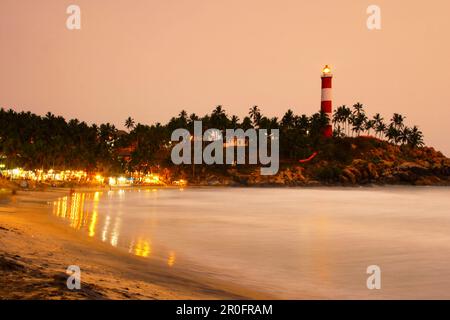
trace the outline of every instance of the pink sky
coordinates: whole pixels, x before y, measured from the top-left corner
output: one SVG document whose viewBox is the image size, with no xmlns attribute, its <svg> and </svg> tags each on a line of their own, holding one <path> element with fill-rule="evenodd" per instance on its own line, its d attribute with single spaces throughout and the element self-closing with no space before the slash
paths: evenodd
<svg viewBox="0 0 450 320">
<path fill-rule="evenodd" d="M 121 128 L 126 117 L 130 116 L 143 123 L 165 122 L 182 109 L 202 115 L 221 103 L 229 113 L 243 117 L 251 106 L 257 104 L 267 116 L 281 116 L 290 107 L 298 114 L 316 112 L 320 106 L 320 71 L 324 64 L 331 64 L 334 72 L 334 106 L 362 101 L 370 115 L 379 112 L 389 119 L 394 111 L 404 114 L 409 125 L 418 124 L 425 134 L 427 143 L 450 155 L 450 104 L 445 93 L 449 90 L 450 58 L 450 2 L 446 0 L 421 1 L 407 0 L 317 0 L 313 1 L 291 0 L 268 1 L 262 0 L 72 0 L 0 0 L 0 106 L 43 114 L 49 111 L 67 118 L 75 117 L 90 123 L 111 122 Z M 81 6 L 83 28 L 79 31 L 69 31 L 66 27 L 66 7 L 72 3 Z M 382 12 L 382 31 L 369 31 L 366 27 L 366 8 L 372 4 L 380 5 Z"/>
</svg>

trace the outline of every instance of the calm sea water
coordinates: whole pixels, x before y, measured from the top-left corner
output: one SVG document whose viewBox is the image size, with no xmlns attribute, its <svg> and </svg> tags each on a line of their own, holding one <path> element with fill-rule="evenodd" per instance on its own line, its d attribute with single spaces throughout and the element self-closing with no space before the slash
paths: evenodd
<svg viewBox="0 0 450 320">
<path fill-rule="evenodd" d="M 382 187 L 350 189 L 328 188 L 312 189 L 270 189 L 206 188 L 135 190 L 88 193 L 79 193 L 59 199 L 53 203 L 53 214 L 86 235 L 130 253 L 150 260 L 163 258 L 168 268 L 200 273 L 204 276 L 241 285 L 282 298 L 450 298 L 450 188 Z M 366 268 L 371 265 L 378 265 L 381 269 L 381 290 L 368 290 Z"/>
</svg>

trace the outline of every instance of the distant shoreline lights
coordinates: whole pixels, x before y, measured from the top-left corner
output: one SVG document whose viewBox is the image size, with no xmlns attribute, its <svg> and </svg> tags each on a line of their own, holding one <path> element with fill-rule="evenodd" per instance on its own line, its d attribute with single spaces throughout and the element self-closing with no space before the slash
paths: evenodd
<svg viewBox="0 0 450 320">
<path fill-rule="evenodd" d="M 46 170 L 39 169 L 35 170 L 26 170 L 22 168 L 5 169 L 3 168 L 0 172 L 3 177 L 12 181 L 16 181 L 20 180 L 25 181 L 31 181 L 39 183 L 69 182 L 84 183 L 88 183 L 96 185 L 123 186 L 128 186 L 137 185 L 144 186 L 148 185 L 155 186 L 163 186 L 168 184 L 157 174 L 152 174 L 134 173 L 127 175 L 104 177 L 100 174 L 91 174 L 82 170 L 56 170 L 52 169 Z M 182 179 L 171 182 L 174 185 L 183 186 L 188 183 Z"/>
</svg>

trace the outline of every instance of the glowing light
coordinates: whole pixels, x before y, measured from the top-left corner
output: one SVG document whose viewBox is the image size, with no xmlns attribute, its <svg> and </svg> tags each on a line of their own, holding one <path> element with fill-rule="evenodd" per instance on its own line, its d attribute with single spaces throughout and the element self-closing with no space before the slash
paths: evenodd
<svg viewBox="0 0 450 320">
<path fill-rule="evenodd" d="M 97 205 L 99 201 L 101 193 L 102 192 L 98 192 L 98 191 L 94 193 L 94 204 Z"/>
<path fill-rule="evenodd" d="M 0 164 L 0 174 L 6 178 L 13 180 L 30 180 L 38 182 L 63 182 L 72 181 L 99 184 L 107 183 L 111 186 L 129 186 L 134 184 L 149 185 L 164 185 L 166 184 L 160 176 L 156 174 L 147 174 L 140 172 L 135 172 L 125 176 L 118 176 L 104 177 L 99 173 L 93 174 L 89 174 L 85 171 L 79 170 L 60 170 L 50 169 L 46 171 L 41 169 L 31 170 L 25 170 L 21 168 L 5 169 L 5 164 Z"/>
<path fill-rule="evenodd" d="M 89 235 L 90 237 L 94 237 L 97 223 L 98 211 L 98 205 L 101 192 L 95 192 L 94 195 L 94 201 L 93 212 L 89 226 Z"/>
<path fill-rule="evenodd" d="M 134 249 L 134 254 L 137 256 L 144 257 L 148 257 L 151 253 L 151 246 L 150 242 L 142 239 L 139 239 Z"/>
<path fill-rule="evenodd" d="M 126 178 L 122 176 L 121 176 L 117 178 L 111 178 L 109 179 L 110 183 L 109 183 L 110 185 L 125 186 L 133 184 L 131 179 L 129 180 Z"/>
<path fill-rule="evenodd" d="M 323 69 L 323 71 L 322 69 L 323 74 L 327 74 L 331 73 L 331 70 L 329 66 L 327 64 Z"/>
<path fill-rule="evenodd" d="M 92 217 L 91 216 L 91 221 L 89 227 L 89 237 L 94 237 L 95 235 L 95 231 L 97 222 L 97 218 L 98 214 L 96 209 L 94 209 Z"/>
<path fill-rule="evenodd" d="M 103 184 L 105 179 L 105 178 L 98 174 L 95 176 L 95 180 L 99 183 Z"/>
<path fill-rule="evenodd" d="M 175 264 L 176 259 L 175 252 L 171 251 L 168 258 L 167 264 L 170 268 L 171 267 Z"/>
<path fill-rule="evenodd" d="M 141 180 L 144 184 L 153 185 L 158 185 L 163 184 L 159 176 L 157 175 L 151 174 L 149 175 L 145 175 Z"/>
<path fill-rule="evenodd" d="M 58 172 L 53 169 L 47 171 L 41 170 L 24 170 L 21 168 L 16 168 L 11 170 L 2 170 L 1 174 L 9 179 L 16 180 L 20 179 L 29 180 L 40 182 L 45 181 L 50 182 L 55 181 L 59 182 L 66 181 L 72 181 L 77 180 L 79 181 L 87 179 L 88 175 L 85 171 L 70 171 L 72 170 L 58 171 Z"/>
<path fill-rule="evenodd" d="M 108 231 L 110 222 L 111 219 L 109 215 L 106 218 L 104 226 L 102 232 L 102 241 L 104 242 L 108 241 L 107 240 Z"/>
<path fill-rule="evenodd" d="M 175 185 L 179 186 L 183 187 L 181 186 L 185 186 L 187 185 L 187 181 L 183 179 L 179 179 L 181 180 L 176 180 L 172 183 Z"/>
<path fill-rule="evenodd" d="M 120 217 L 116 217 L 115 220 L 113 230 L 111 235 L 110 244 L 115 247 L 117 247 L 118 243 L 120 226 L 121 224 L 121 219 Z"/>
</svg>

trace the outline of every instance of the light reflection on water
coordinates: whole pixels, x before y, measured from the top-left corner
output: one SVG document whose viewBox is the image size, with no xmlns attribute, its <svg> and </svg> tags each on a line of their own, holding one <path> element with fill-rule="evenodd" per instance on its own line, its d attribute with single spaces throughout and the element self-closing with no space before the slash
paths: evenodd
<svg viewBox="0 0 450 320">
<path fill-rule="evenodd" d="M 79 230 L 85 230 L 90 238 L 96 236 L 103 242 L 108 243 L 114 247 L 120 247 L 127 248 L 129 253 L 145 258 L 149 258 L 152 254 L 152 248 L 151 239 L 145 236 L 128 237 L 121 239 L 122 216 L 123 214 L 122 206 L 118 205 L 114 210 L 110 204 L 105 211 L 106 215 L 102 218 L 99 214 L 99 206 L 102 201 L 107 202 L 114 200 L 123 201 L 125 194 L 124 190 L 115 191 L 88 193 L 74 193 L 60 198 L 53 203 L 53 215 L 67 221 L 70 227 Z M 175 263 L 175 251 L 169 250 L 166 255 L 168 267 L 173 267 Z M 148 193 L 150 192 L 154 193 L 158 191 L 156 189 L 142 191 Z"/>
<path fill-rule="evenodd" d="M 75 193 L 54 201 L 53 214 L 67 221 L 68 225 L 92 237 L 140 257 L 148 259 L 163 258 L 167 266 L 201 273 L 206 276 L 242 285 L 283 298 L 295 299 L 304 297 L 323 298 L 450 298 L 450 192 L 450 188 L 398 188 L 249 189 L 217 188 L 155 189 L 99 192 L 95 193 Z M 382 268 L 382 290 L 369 291 L 366 286 L 367 267 L 374 264 Z"/>
</svg>

